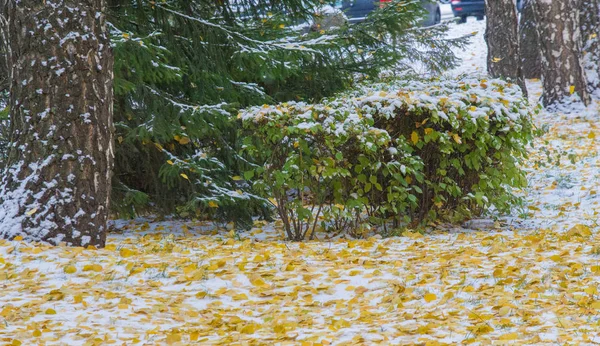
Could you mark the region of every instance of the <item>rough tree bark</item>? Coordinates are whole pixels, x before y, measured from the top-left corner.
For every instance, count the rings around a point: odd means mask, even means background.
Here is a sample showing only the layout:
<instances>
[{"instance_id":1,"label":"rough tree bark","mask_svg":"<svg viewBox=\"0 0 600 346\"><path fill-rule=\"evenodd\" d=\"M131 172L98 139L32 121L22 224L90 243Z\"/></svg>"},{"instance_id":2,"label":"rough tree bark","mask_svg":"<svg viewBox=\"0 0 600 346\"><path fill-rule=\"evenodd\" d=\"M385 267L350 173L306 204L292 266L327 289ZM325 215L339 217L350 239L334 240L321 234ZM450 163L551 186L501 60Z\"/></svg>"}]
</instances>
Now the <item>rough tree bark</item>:
<instances>
[{"instance_id":1,"label":"rough tree bark","mask_svg":"<svg viewBox=\"0 0 600 346\"><path fill-rule=\"evenodd\" d=\"M539 43L532 3L535 0L524 0L519 23L520 51L521 67L524 78L541 78L541 59Z\"/></svg>"},{"instance_id":2,"label":"rough tree bark","mask_svg":"<svg viewBox=\"0 0 600 346\"><path fill-rule=\"evenodd\" d=\"M9 77L8 67L6 57L8 45L7 37L0 35L0 39L1 39L0 44L0 93L8 90L9 86L9 80L8 75ZM0 34L2 33L2 28L6 26L7 22L5 17L0 8ZM0 5L2 4L4 0L0 0Z\"/></svg>"},{"instance_id":3,"label":"rough tree bark","mask_svg":"<svg viewBox=\"0 0 600 346\"><path fill-rule=\"evenodd\" d=\"M583 64L587 79L589 93L599 89L600 89L600 0L583 0L580 18L583 43Z\"/></svg>"},{"instance_id":4,"label":"rough tree bark","mask_svg":"<svg viewBox=\"0 0 600 346\"><path fill-rule=\"evenodd\" d=\"M584 70L582 66L581 51L582 42L580 28L580 18L581 0L564 0L558 1L534 0L533 3L535 19L540 40L540 44L542 60L542 72L543 86L542 105L547 106L569 102L573 93L577 94L586 106L590 102Z\"/></svg>"},{"instance_id":5,"label":"rough tree bark","mask_svg":"<svg viewBox=\"0 0 600 346\"><path fill-rule=\"evenodd\" d=\"M485 0L487 23L485 37L488 49L487 63L487 67L489 75L494 78L505 78L518 84L527 96L527 91L522 72L519 55L518 17L517 17L515 0Z\"/></svg>"},{"instance_id":6,"label":"rough tree bark","mask_svg":"<svg viewBox=\"0 0 600 346\"><path fill-rule=\"evenodd\" d=\"M11 77L10 94L11 146L0 193L0 236L11 239L17 236L33 241L46 241L53 244L63 242L75 246L105 246L113 160L112 87L112 55L104 13L104 0L0 0L0 11L6 19L3 31L9 46L8 59Z\"/></svg>"},{"instance_id":7,"label":"rough tree bark","mask_svg":"<svg viewBox=\"0 0 600 346\"><path fill-rule=\"evenodd\" d=\"M2 46L1 44L0 46L0 93L4 92L4 91L8 90L9 86L8 80L8 68L7 70L5 51Z\"/></svg>"}]
</instances>

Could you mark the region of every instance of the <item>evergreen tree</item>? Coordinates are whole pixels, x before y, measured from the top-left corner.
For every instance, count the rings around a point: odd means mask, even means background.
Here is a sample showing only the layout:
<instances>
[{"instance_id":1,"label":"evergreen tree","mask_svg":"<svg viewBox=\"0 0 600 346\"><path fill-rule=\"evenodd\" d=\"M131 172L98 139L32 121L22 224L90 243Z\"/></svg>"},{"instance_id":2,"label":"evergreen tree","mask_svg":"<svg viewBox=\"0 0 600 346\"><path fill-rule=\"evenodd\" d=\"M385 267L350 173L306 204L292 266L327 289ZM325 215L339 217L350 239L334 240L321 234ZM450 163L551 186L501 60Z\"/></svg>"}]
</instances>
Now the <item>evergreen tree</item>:
<instances>
[{"instance_id":1,"label":"evergreen tree","mask_svg":"<svg viewBox=\"0 0 600 346\"><path fill-rule=\"evenodd\" d=\"M426 29L417 27L424 12L420 1L396 1L372 13L365 22L353 25L337 21L338 26L322 25L331 8L316 0L237 1L177 0L166 2L119 0L109 0L115 56L115 84L116 166L113 199L118 212L137 213L148 207L167 214L176 211L183 215L207 215L249 224L250 217L265 209L266 201L251 195L251 177L242 175L252 165L240 157L236 115L238 109L246 106L290 100L315 101L349 87L359 79L375 79L383 69L395 73L406 73L415 65L423 66L435 73L453 67L457 62L450 48L466 45L466 38L445 40L446 25L441 25Z\"/></svg>"}]
</instances>

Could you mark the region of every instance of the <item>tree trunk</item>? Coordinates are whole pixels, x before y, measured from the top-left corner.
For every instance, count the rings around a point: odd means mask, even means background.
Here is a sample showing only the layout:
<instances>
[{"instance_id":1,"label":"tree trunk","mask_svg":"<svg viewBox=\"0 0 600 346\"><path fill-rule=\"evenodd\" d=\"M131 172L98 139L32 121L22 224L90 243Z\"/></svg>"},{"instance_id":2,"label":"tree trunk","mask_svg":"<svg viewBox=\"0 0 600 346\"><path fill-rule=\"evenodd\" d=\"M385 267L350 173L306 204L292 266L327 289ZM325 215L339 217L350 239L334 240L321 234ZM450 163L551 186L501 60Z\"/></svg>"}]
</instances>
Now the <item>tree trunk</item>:
<instances>
[{"instance_id":1,"label":"tree trunk","mask_svg":"<svg viewBox=\"0 0 600 346\"><path fill-rule=\"evenodd\" d=\"M582 9L580 18L581 22L581 28L583 43L583 64L587 79L589 93L599 89L600 89L600 0L583 0Z\"/></svg>"},{"instance_id":2,"label":"tree trunk","mask_svg":"<svg viewBox=\"0 0 600 346\"><path fill-rule=\"evenodd\" d=\"M523 91L524 95L528 95L521 69L521 65L519 61L519 46L518 23L515 0L485 0L487 23L485 35L488 49L487 65L488 73L492 78L505 78L518 84Z\"/></svg>"},{"instance_id":3,"label":"tree trunk","mask_svg":"<svg viewBox=\"0 0 600 346\"><path fill-rule=\"evenodd\" d=\"M574 92L582 102L587 105L590 101L585 74L582 66L581 51L580 16L581 0L566 0L558 1L534 0L533 4L541 50L543 88L542 105L547 106L575 101Z\"/></svg>"},{"instance_id":4,"label":"tree trunk","mask_svg":"<svg viewBox=\"0 0 600 346\"><path fill-rule=\"evenodd\" d=\"M533 0L524 0L519 23L520 49L521 67L524 78L541 78L541 59L538 35L537 33L534 14L532 4Z\"/></svg>"},{"instance_id":5,"label":"tree trunk","mask_svg":"<svg viewBox=\"0 0 600 346\"><path fill-rule=\"evenodd\" d=\"M4 30L9 46L8 59L11 77L10 94L11 146L0 192L0 235L9 239L19 236L31 241L44 241L54 244L62 242L75 246L105 246L113 160L112 87L112 57L104 13L104 0L0 0L1 11L8 20Z\"/></svg>"},{"instance_id":6,"label":"tree trunk","mask_svg":"<svg viewBox=\"0 0 600 346\"><path fill-rule=\"evenodd\" d=\"M0 64L0 93L7 91L9 87L9 75L7 62L7 58L8 44L7 37L3 34L6 32L2 29L6 27L7 22L1 7L0 9ZM0 6L2 6L4 0L0 0Z\"/></svg>"},{"instance_id":7,"label":"tree trunk","mask_svg":"<svg viewBox=\"0 0 600 346\"><path fill-rule=\"evenodd\" d=\"M8 90L9 86L8 69L6 63L6 58L5 51L2 44L0 44L0 93L2 93Z\"/></svg>"}]
</instances>

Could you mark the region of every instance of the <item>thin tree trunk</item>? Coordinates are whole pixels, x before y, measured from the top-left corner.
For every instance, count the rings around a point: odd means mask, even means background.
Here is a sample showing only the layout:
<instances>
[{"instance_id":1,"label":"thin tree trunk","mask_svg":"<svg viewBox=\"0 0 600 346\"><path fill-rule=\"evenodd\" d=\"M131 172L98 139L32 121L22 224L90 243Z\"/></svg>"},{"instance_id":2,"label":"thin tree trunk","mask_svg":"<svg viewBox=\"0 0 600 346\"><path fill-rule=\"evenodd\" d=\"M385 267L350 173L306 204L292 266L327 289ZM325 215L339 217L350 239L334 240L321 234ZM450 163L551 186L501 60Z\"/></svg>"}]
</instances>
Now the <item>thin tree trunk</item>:
<instances>
[{"instance_id":1,"label":"thin tree trunk","mask_svg":"<svg viewBox=\"0 0 600 346\"><path fill-rule=\"evenodd\" d=\"M0 192L0 236L11 239L17 236L33 241L45 241L55 244L62 242L76 246L94 245L104 247L106 235L111 183L111 173L113 162L112 125L112 57L104 13L104 0L3 0L1 11L8 21L3 30L9 45L8 63L11 67L10 104L11 128L11 146Z\"/></svg>"},{"instance_id":2,"label":"thin tree trunk","mask_svg":"<svg viewBox=\"0 0 600 346\"><path fill-rule=\"evenodd\" d=\"M527 95L527 91L521 69L521 65L519 59L519 49L518 18L516 12L516 5L515 0L485 0L487 23L485 35L488 49L487 65L488 73L492 78L504 78L512 81L520 86L524 94Z\"/></svg>"},{"instance_id":3,"label":"thin tree trunk","mask_svg":"<svg viewBox=\"0 0 600 346\"><path fill-rule=\"evenodd\" d=\"M533 0L524 0L523 6L521 12L521 17L519 23L520 49L521 67L524 78L541 78L541 59L539 43L532 3Z\"/></svg>"},{"instance_id":4,"label":"thin tree trunk","mask_svg":"<svg viewBox=\"0 0 600 346\"><path fill-rule=\"evenodd\" d=\"M543 88L542 105L547 106L554 105L573 101L571 94L575 93L586 106L590 101L585 74L582 66L581 55L580 10L582 0L565 0L559 1L533 0L535 19L541 46Z\"/></svg>"},{"instance_id":5,"label":"thin tree trunk","mask_svg":"<svg viewBox=\"0 0 600 346\"><path fill-rule=\"evenodd\" d=\"M4 48L2 44L0 42L0 93L2 93L8 90L9 86L8 70L6 62L6 57Z\"/></svg>"},{"instance_id":6,"label":"thin tree trunk","mask_svg":"<svg viewBox=\"0 0 600 346\"><path fill-rule=\"evenodd\" d=\"M2 10L4 8L3 4L5 0L0 0L0 40L1 38L0 45L0 93L7 91L9 87L9 70L7 62L8 43L7 36L4 35L5 30L2 28L6 28L7 22L6 17Z\"/></svg>"},{"instance_id":7,"label":"thin tree trunk","mask_svg":"<svg viewBox=\"0 0 600 346\"><path fill-rule=\"evenodd\" d=\"M581 22L581 28L583 43L583 63L586 74L588 86L588 91L592 92L600 88L600 0L583 0L582 9L580 18Z\"/></svg>"}]
</instances>

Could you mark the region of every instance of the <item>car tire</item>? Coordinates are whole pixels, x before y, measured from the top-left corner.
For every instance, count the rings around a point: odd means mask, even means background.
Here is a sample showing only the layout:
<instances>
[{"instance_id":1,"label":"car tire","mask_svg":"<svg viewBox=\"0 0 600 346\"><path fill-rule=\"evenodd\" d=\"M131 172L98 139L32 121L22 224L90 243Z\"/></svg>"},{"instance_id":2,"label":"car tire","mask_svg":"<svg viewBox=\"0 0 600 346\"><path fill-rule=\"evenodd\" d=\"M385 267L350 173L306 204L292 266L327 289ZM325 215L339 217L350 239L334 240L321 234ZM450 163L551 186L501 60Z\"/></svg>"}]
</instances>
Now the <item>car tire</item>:
<instances>
[{"instance_id":1,"label":"car tire","mask_svg":"<svg viewBox=\"0 0 600 346\"><path fill-rule=\"evenodd\" d=\"M434 20L434 25L437 24L439 24L441 21L441 13L439 9L436 12Z\"/></svg>"},{"instance_id":2,"label":"car tire","mask_svg":"<svg viewBox=\"0 0 600 346\"><path fill-rule=\"evenodd\" d=\"M475 18L479 21L485 20L484 19L484 15L480 15Z\"/></svg>"},{"instance_id":3,"label":"car tire","mask_svg":"<svg viewBox=\"0 0 600 346\"><path fill-rule=\"evenodd\" d=\"M459 24L463 24L467 22L467 16L461 16L458 22Z\"/></svg>"}]
</instances>

